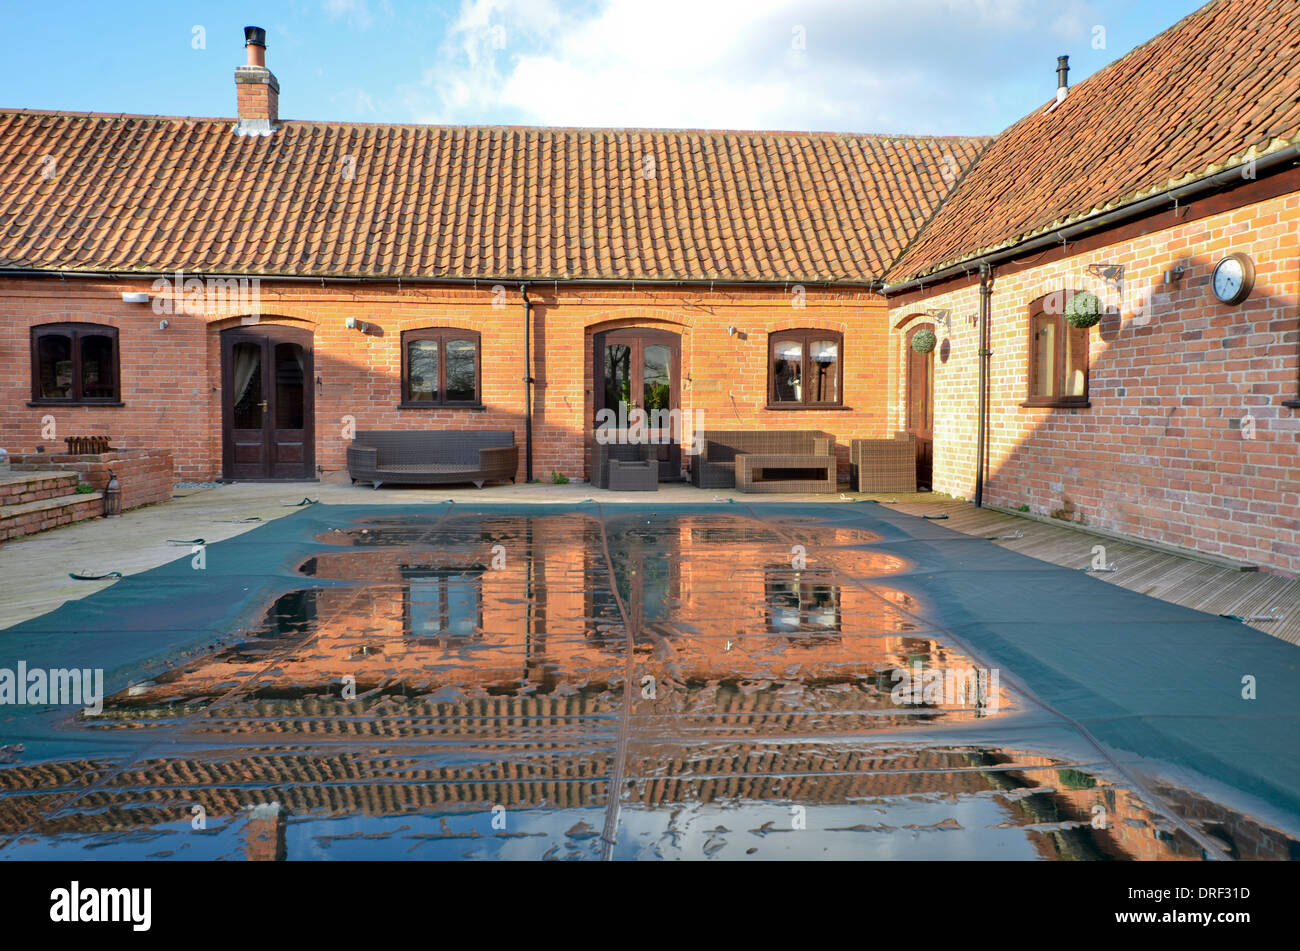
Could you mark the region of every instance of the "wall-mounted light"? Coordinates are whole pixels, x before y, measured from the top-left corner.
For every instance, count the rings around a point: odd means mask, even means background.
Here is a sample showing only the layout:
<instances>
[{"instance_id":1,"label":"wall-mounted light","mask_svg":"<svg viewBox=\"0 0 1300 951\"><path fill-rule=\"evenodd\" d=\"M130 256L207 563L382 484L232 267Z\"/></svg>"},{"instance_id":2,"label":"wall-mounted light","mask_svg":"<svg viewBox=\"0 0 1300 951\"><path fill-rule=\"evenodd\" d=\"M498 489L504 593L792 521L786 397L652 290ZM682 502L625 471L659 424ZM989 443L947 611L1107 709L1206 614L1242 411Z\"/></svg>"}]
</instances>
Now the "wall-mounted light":
<instances>
[{"instance_id":1,"label":"wall-mounted light","mask_svg":"<svg viewBox=\"0 0 1300 951\"><path fill-rule=\"evenodd\" d=\"M927 316L932 319L937 325L942 324L947 332L951 332L950 310L941 308L923 312Z\"/></svg>"},{"instance_id":2,"label":"wall-mounted light","mask_svg":"<svg viewBox=\"0 0 1300 951\"><path fill-rule=\"evenodd\" d=\"M734 326L729 326L727 331L729 336L735 336L738 332L738 328Z\"/></svg>"},{"instance_id":3,"label":"wall-mounted light","mask_svg":"<svg viewBox=\"0 0 1300 951\"><path fill-rule=\"evenodd\" d=\"M1124 265L1100 263L1086 266L1085 272L1117 288L1124 276Z\"/></svg>"},{"instance_id":4,"label":"wall-mounted light","mask_svg":"<svg viewBox=\"0 0 1300 951\"><path fill-rule=\"evenodd\" d=\"M164 319L160 321L159 330L165 330L169 327L170 323L168 319Z\"/></svg>"},{"instance_id":5,"label":"wall-mounted light","mask_svg":"<svg viewBox=\"0 0 1300 951\"><path fill-rule=\"evenodd\" d=\"M1183 265L1175 265L1174 267L1164 272L1163 278L1165 284L1173 283L1180 280L1187 270Z\"/></svg>"},{"instance_id":6,"label":"wall-mounted light","mask_svg":"<svg viewBox=\"0 0 1300 951\"><path fill-rule=\"evenodd\" d=\"M124 303L145 304L150 303L150 295L146 292L121 292L121 298Z\"/></svg>"}]
</instances>

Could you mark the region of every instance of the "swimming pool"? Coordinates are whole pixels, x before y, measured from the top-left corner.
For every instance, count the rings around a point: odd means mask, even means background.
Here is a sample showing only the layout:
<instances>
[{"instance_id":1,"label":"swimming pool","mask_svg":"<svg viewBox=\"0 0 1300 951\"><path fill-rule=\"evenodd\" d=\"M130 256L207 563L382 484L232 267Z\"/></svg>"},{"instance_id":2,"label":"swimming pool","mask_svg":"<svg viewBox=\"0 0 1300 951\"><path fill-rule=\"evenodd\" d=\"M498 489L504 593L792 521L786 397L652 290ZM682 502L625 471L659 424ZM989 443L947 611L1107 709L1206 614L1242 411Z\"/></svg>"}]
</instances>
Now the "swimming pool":
<instances>
[{"instance_id":1,"label":"swimming pool","mask_svg":"<svg viewBox=\"0 0 1300 951\"><path fill-rule=\"evenodd\" d=\"M395 507L315 506L2 632L3 666L103 668L109 693L100 713L16 707L5 723L0 858L689 858L1110 859L1290 858L1297 856L1296 649L1238 624L1146 598L877 505L485 506L442 505ZM1268 679L1259 701L1241 700L1238 671L1250 667Z\"/></svg>"}]
</instances>

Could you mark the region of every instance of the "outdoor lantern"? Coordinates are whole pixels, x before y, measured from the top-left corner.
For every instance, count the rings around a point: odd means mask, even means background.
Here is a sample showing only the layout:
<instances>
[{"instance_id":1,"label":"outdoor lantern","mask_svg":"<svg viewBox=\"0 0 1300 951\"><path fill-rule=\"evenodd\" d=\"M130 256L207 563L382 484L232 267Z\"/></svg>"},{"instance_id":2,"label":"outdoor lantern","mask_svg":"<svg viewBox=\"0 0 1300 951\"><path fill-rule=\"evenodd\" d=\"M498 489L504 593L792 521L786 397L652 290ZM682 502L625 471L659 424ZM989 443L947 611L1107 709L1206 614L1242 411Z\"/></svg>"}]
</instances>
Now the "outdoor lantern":
<instances>
[{"instance_id":1,"label":"outdoor lantern","mask_svg":"<svg viewBox=\"0 0 1300 951\"><path fill-rule=\"evenodd\" d=\"M119 517L121 513L121 488L116 476L110 469L109 474L110 478L104 493L104 517Z\"/></svg>"}]
</instances>

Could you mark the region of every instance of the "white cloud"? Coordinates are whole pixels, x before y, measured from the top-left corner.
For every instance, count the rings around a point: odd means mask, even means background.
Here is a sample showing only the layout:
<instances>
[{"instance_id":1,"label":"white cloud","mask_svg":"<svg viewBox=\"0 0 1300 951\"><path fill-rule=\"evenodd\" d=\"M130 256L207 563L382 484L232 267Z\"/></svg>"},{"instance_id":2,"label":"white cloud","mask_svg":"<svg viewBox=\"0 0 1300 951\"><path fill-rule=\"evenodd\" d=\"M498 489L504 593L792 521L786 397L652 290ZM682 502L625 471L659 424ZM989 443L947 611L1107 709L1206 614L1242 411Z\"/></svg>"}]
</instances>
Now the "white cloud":
<instances>
[{"instance_id":1,"label":"white cloud","mask_svg":"<svg viewBox=\"0 0 1300 951\"><path fill-rule=\"evenodd\" d=\"M438 64L399 92L416 121L454 123L505 121L550 125L810 129L927 133L1000 131L977 123L1000 90L1026 99L1015 112L1024 113L1052 96L1056 53L1088 42L1088 24L1096 21L1090 0L808 0L796 4L777 0L613 0L580 8L545 0L465 0L439 51ZM1042 59L1042 83L1027 90L1016 86L1025 58Z\"/></svg>"}]
</instances>

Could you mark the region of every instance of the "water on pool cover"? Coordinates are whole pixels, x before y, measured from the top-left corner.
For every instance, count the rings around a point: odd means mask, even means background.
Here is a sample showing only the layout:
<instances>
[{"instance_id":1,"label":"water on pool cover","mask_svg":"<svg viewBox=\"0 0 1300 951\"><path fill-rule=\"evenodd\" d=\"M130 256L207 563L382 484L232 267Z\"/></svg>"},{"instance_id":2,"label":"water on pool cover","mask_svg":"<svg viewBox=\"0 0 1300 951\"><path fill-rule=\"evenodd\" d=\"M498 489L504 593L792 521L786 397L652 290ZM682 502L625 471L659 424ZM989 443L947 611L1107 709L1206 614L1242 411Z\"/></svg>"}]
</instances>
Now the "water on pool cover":
<instances>
[{"instance_id":1,"label":"water on pool cover","mask_svg":"<svg viewBox=\"0 0 1300 951\"><path fill-rule=\"evenodd\" d=\"M780 527L732 514L566 514L367 517L319 534L317 551L299 565L303 587L276 597L244 637L110 697L103 715L69 726L85 738L83 757L0 768L0 858L877 858L1200 859L1204 851L1155 803L1096 756L1073 755L1022 717L1027 704L928 623L912 596L889 585L903 557L868 547L877 538L863 529L801 524L798 548ZM1293 841L1181 790L1163 789L1160 796L1208 811L1210 834L1232 827L1231 847L1240 857L1289 857ZM898 670L939 672L931 690L900 694ZM158 737L129 757L106 739Z\"/></svg>"}]
</instances>

